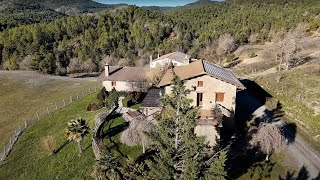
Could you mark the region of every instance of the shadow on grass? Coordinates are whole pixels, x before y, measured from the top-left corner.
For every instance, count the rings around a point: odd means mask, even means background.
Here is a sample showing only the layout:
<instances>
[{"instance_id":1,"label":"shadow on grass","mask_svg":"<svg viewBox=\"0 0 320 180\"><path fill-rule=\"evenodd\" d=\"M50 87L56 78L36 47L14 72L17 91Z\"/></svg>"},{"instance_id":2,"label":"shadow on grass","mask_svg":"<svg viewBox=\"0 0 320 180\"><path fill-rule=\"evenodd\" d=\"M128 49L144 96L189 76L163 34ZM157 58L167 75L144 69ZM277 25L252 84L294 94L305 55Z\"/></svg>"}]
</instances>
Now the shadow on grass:
<instances>
[{"instance_id":1,"label":"shadow on grass","mask_svg":"<svg viewBox=\"0 0 320 180\"><path fill-rule=\"evenodd\" d=\"M301 167L297 176L295 178L294 176L295 172L293 171L294 172L287 171L287 173L285 177L284 178L279 175L279 180L304 180L313 178L311 179L314 180L320 180L320 171L319 174L318 173L317 177L312 178L311 176L310 178L309 172L305 166Z\"/></svg>"},{"instance_id":2,"label":"shadow on grass","mask_svg":"<svg viewBox=\"0 0 320 180\"><path fill-rule=\"evenodd\" d=\"M91 146L92 148L92 143L86 147L83 151L83 152L87 151Z\"/></svg>"},{"instance_id":3,"label":"shadow on grass","mask_svg":"<svg viewBox=\"0 0 320 180\"><path fill-rule=\"evenodd\" d=\"M127 156L123 153L122 153L118 144L119 143L114 140L114 136L115 136L122 132L129 127L129 123L127 122L125 122L119 125L112 127L112 123L113 124L115 119L122 116L119 114L112 114L114 115L110 116L110 119L113 119L109 121L107 125L108 127L107 131L102 134L102 137L107 138L108 138L111 145L112 146L107 147L108 152L111 153L111 150L114 149L123 157L127 158Z\"/></svg>"},{"instance_id":4,"label":"shadow on grass","mask_svg":"<svg viewBox=\"0 0 320 180\"><path fill-rule=\"evenodd\" d=\"M245 174L249 173L249 174L252 180L252 178L258 179L262 179L269 178L274 166L277 163L270 161L265 161L265 155L259 152L257 148L253 148L255 149L248 149L237 155L231 155L228 159L226 164L228 168L228 176L232 179L236 179L240 177ZM233 151L235 151L234 148L236 147L233 147Z\"/></svg>"},{"instance_id":5,"label":"shadow on grass","mask_svg":"<svg viewBox=\"0 0 320 180\"><path fill-rule=\"evenodd\" d=\"M69 139L68 141L67 139L60 147L53 151L55 152L52 153L57 154L66 146L66 145L70 143Z\"/></svg>"}]
</instances>

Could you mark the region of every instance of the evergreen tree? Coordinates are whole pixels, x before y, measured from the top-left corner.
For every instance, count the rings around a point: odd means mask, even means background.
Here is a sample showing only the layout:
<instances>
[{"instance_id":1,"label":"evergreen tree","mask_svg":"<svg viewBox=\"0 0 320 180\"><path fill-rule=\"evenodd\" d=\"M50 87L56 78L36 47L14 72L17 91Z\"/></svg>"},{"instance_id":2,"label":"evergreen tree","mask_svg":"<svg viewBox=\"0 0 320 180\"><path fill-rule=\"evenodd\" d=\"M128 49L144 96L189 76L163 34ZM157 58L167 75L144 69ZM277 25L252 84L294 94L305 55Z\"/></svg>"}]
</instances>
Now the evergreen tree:
<instances>
[{"instance_id":1,"label":"evergreen tree","mask_svg":"<svg viewBox=\"0 0 320 180\"><path fill-rule=\"evenodd\" d=\"M212 156L213 152L204 142L204 137L197 137L194 133L194 129L196 124L198 108L193 107L189 104L193 101L186 96L191 92L185 86L183 81L181 80L174 74L172 91L170 95L166 95L160 100L164 106L164 110L158 121L158 130L151 133L150 138L152 142L152 148L155 152L150 160L146 161L149 168L149 175L151 179L198 179L205 176L204 175L208 169L207 161ZM223 172L223 164L217 163L218 168Z\"/></svg>"}]
</instances>

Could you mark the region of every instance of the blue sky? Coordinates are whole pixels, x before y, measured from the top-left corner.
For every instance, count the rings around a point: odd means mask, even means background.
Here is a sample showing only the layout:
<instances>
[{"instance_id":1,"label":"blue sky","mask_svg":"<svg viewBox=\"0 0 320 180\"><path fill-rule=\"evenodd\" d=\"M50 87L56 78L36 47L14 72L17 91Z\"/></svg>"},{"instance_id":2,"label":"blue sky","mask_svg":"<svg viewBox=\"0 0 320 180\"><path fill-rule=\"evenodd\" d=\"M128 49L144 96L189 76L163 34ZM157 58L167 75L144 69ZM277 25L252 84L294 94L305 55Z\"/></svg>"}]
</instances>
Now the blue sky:
<instances>
[{"instance_id":1,"label":"blue sky","mask_svg":"<svg viewBox=\"0 0 320 180\"><path fill-rule=\"evenodd\" d=\"M140 6L179 6L187 4L193 2L197 1L195 0L95 0L93 1L99 2L105 4L116 4L123 3L135 5Z\"/></svg>"}]
</instances>

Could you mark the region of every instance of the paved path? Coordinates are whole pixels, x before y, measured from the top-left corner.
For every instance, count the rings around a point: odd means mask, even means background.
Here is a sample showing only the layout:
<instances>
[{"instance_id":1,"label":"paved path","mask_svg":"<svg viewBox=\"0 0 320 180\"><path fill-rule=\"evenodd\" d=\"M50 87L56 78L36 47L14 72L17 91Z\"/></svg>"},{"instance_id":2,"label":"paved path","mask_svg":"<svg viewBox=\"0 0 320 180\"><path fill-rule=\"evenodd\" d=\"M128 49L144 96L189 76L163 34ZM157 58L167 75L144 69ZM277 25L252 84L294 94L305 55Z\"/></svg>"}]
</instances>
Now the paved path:
<instances>
[{"instance_id":1,"label":"paved path","mask_svg":"<svg viewBox=\"0 0 320 180\"><path fill-rule=\"evenodd\" d=\"M320 154L306 143L299 135L295 136L295 140L286 147L285 150L291 158L293 164L292 164L300 169L304 166L308 170L310 179L311 178L316 178L316 177L320 178ZM267 109L265 105L264 105L259 108L253 113L256 117L266 118L267 114L265 113ZM292 135L293 134L287 127L286 129L284 129L285 133ZM282 121L277 121L276 123L280 125L278 126L283 126L285 123Z\"/></svg>"}]
</instances>

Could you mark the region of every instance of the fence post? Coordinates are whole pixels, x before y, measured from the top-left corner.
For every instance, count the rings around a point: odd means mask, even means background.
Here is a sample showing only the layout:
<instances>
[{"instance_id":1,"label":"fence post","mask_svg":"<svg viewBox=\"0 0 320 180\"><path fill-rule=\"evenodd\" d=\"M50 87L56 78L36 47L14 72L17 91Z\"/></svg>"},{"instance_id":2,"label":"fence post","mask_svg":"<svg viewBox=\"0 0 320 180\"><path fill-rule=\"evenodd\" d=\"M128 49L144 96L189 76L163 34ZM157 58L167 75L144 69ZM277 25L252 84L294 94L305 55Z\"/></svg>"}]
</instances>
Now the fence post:
<instances>
[{"instance_id":1,"label":"fence post","mask_svg":"<svg viewBox=\"0 0 320 180\"><path fill-rule=\"evenodd\" d=\"M10 150L12 147L12 137L10 137L9 144Z\"/></svg>"},{"instance_id":2,"label":"fence post","mask_svg":"<svg viewBox=\"0 0 320 180\"><path fill-rule=\"evenodd\" d=\"M63 99L64 107L66 104L65 99Z\"/></svg>"},{"instance_id":3,"label":"fence post","mask_svg":"<svg viewBox=\"0 0 320 180\"><path fill-rule=\"evenodd\" d=\"M55 103L56 111L58 108L57 103Z\"/></svg>"},{"instance_id":4,"label":"fence post","mask_svg":"<svg viewBox=\"0 0 320 180\"><path fill-rule=\"evenodd\" d=\"M82 95L84 98L84 92L82 90Z\"/></svg>"},{"instance_id":5,"label":"fence post","mask_svg":"<svg viewBox=\"0 0 320 180\"><path fill-rule=\"evenodd\" d=\"M2 160L3 158L3 161L6 155L6 146L4 146L4 152Z\"/></svg>"},{"instance_id":6,"label":"fence post","mask_svg":"<svg viewBox=\"0 0 320 180\"><path fill-rule=\"evenodd\" d=\"M89 88L89 93L91 93L91 88Z\"/></svg>"},{"instance_id":7,"label":"fence post","mask_svg":"<svg viewBox=\"0 0 320 180\"><path fill-rule=\"evenodd\" d=\"M72 96L70 96L70 104L72 101Z\"/></svg>"},{"instance_id":8,"label":"fence post","mask_svg":"<svg viewBox=\"0 0 320 180\"><path fill-rule=\"evenodd\" d=\"M18 134L22 133L21 132L21 128L19 124L19 133Z\"/></svg>"},{"instance_id":9,"label":"fence post","mask_svg":"<svg viewBox=\"0 0 320 180\"><path fill-rule=\"evenodd\" d=\"M47 106L47 113L50 114L49 109Z\"/></svg>"},{"instance_id":10,"label":"fence post","mask_svg":"<svg viewBox=\"0 0 320 180\"><path fill-rule=\"evenodd\" d=\"M27 128L27 120L25 120L25 128Z\"/></svg>"},{"instance_id":11,"label":"fence post","mask_svg":"<svg viewBox=\"0 0 320 180\"><path fill-rule=\"evenodd\" d=\"M79 93L77 93L77 101L79 98Z\"/></svg>"},{"instance_id":12,"label":"fence post","mask_svg":"<svg viewBox=\"0 0 320 180\"><path fill-rule=\"evenodd\" d=\"M37 111L36 113L38 120L40 119Z\"/></svg>"},{"instance_id":13,"label":"fence post","mask_svg":"<svg viewBox=\"0 0 320 180\"><path fill-rule=\"evenodd\" d=\"M97 87L95 85L95 92L97 92Z\"/></svg>"}]
</instances>

